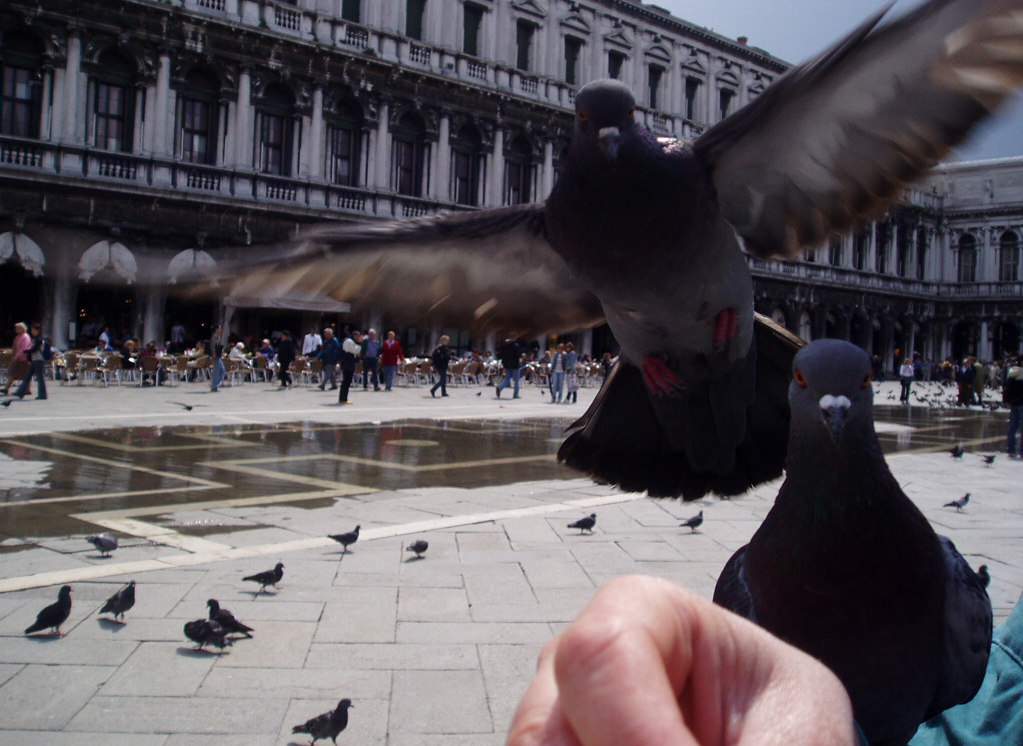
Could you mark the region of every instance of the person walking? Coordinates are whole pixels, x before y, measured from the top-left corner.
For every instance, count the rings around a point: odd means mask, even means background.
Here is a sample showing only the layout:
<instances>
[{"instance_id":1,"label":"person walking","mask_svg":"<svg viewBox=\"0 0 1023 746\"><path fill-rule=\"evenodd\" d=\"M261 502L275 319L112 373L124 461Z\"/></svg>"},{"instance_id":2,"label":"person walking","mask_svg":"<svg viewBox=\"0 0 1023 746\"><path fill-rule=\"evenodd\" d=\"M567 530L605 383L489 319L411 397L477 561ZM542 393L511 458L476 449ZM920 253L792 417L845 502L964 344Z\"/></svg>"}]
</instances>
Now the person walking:
<instances>
[{"instance_id":1,"label":"person walking","mask_svg":"<svg viewBox=\"0 0 1023 746\"><path fill-rule=\"evenodd\" d=\"M514 385L513 398L520 398L521 367L522 349L516 340L509 338L504 340L498 352L504 371L504 378L496 388L496 395L499 399L502 390L512 384Z\"/></svg>"},{"instance_id":2,"label":"person walking","mask_svg":"<svg viewBox=\"0 0 1023 746\"><path fill-rule=\"evenodd\" d=\"M278 366L278 371L282 389L285 389L293 383L289 368L296 358L297 350L294 340L292 339L289 331L285 330L281 332L281 339L277 351L276 359Z\"/></svg>"},{"instance_id":3,"label":"person walking","mask_svg":"<svg viewBox=\"0 0 1023 746\"><path fill-rule=\"evenodd\" d=\"M914 379L914 369L911 359L905 358L899 372L901 386L900 401L904 403L908 404L909 400L911 385Z\"/></svg>"},{"instance_id":4,"label":"person walking","mask_svg":"<svg viewBox=\"0 0 1023 746\"><path fill-rule=\"evenodd\" d=\"M226 371L223 359L224 349L224 339L221 325L217 323L214 327L210 340L210 346L209 353L213 359L213 367L211 381L211 392L217 392L223 380Z\"/></svg>"},{"instance_id":5,"label":"person walking","mask_svg":"<svg viewBox=\"0 0 1023 746\"><path fill-rule=\"evenodd\" d=\"M439 340L439 344L431 354L431 362L438 375L439 380L430 390L431 396L435 398L438 387L441 391L441 397L448 397L446 389L448 367L451 357L451 352L448 346L451 338L447 335L442 335Z\"/></svg>"},{"instance_id":6,"label":"person walking","mask_svg":"<svg viewBox=\"0 0 1023 746\"><path fill-rule=\"evenodd\" d=\"M1009 417L1007 435L1007 454L1012 459L1017 459L1023 456L1023 449L1017 440L1023 424L1023 367L1019 358L1011 357L1006 360L1005 382L1003 388L1003 401L1009 408Z\"/></svg>"},{"instance_id":7,"label":"person walking","mask_svg":"<svg viewBox=\"0 0 1023 746\"><path fill-rule=\"evenodd\" d=\"M43 337L41 324L37 322L31 325L31 345L28 352L29 368L14 395L21 400L27 394L33 375L36 379L37 385L37 400L47 400L47 395L45 383L45 366L52 358L52 351L48 340Z\"/></svg>"},{"instance_id":8,"label":"person walking","mask_svg":"<svg viewBox=\"0 0 1023 746\"><path fill-rule=\"evenodd\" d=\"M371 379L374 387L374 391L379 391L380 385L380 379L378 367L380 351L380 343L377 339L377 333L375 329L370 328L367 332L362 342L363 382L363 386L364 390L368 390L368 386Z\"/></svg>"},{"instance_id":9,"label":"person walking","mask_svg":"<svg viewBox=\"0 0 1023 746\"><path fill-rule=\"evenodd\" d=\"M398 364L405 361L401 345L397 339L394 331L387 331L387 337L381 345L380 358L379 362L384 375L384 381L385 391L391 391Z\"/></svg>"},{"instance_id":10,"label":"person walking","mask_svg":"<svg viewBox=\"0 0 1023 746\"><path fill-rule=\"evenodd\" d=\"M15 337L12 347L13 355L8 368L8 378L7 383L2 392L6 396L9 392L11 385L22 380L30 369L29 352L32 345L32 340L24 323L19 322L14 325Z\"/></svg>"},{"instance_id":11,"label":"person walking","mask_svg":"<svg viewBox=\"0 0 1023 746\"><path fill-rule=\"evenodd\" d=\"M356 366L356 362L361 353L362 334L358 331L353 331L351 336L347 337L342 344L341 362L342 376L342 381L339 393L339 405L353 404L348 397Z\"/></svg>"},{"instance_id":12,"label":"person walking","mask_svg":"<svg viewBox=\"0 0 1023 746\"><path fill-rule=\"evenodd\" d=\"M320 391L325 390L326 385L329 380L331 390L337 389L336 370L337 364L341 357L342 352L340 344L334 335L332 328L324 328L323 340L318 357L323 363L322 379L319 386Z\"/></svg>"},{"instance_id":13,"label":"person walking","mask_svg":"<svg viewBox=\"0 0 1023 746\"><path fill-rule=\"evenodd\" d=\"M567 357L564 344L558 344L555 353L551 359L550 370L550 390L552 398L550 403L560 403L562 399L565 380L565 374L567 367Z\"/></svg>"},{"instance_id":14,"label":"person walking","mask_svg":"<svg viewBox=\"0 0 1023 746\"><path fill-rule=\"evenodd\" d=\"M566 391L564 403L577 403L577 394L579 386L579 379L577 367L578 361L578 357L573 344L570 342L566 344L566 359L565 370Z\"/></svg>"}]
</instances>

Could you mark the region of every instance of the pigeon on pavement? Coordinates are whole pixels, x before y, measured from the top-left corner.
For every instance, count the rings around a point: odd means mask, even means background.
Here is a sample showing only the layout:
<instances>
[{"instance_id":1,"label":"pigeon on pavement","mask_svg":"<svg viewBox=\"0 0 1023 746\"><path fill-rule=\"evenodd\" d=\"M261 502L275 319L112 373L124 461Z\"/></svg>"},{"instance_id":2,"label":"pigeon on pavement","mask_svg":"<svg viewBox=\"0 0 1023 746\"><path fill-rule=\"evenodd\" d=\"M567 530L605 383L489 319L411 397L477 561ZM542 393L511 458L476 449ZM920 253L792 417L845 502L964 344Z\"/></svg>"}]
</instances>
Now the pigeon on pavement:
<instances>
[{"instance_id":1,"label":"pigeon on pavement","mask_svg":"<svg viewBox=\"0 0 1023 746\"><path fill-rule=\"evenodd\" d=\"M329 538L339 543L343 546L343 553L347 553L349 545L356 543L358 539L361 528L361 525L357 525L353 531L337 534L328 535Z\"/></svg>"},{"instance_id":2,"label":"pigeon on pavement","mask_svg":"<svg viewBox=\"0 0 1023 746\"><path fill-rule=\"evenodd\" d=\"M925 517L904 493L887 467L873 424L870 356L858 348L839 340L819 340L796 355L790 394L792 421L784 480L774 505L750 541L730 558L716 584L714 601L744 616L827 664L843 682L852 700L855 716L871 746L905 745L920 723L943 710L972 698L983 680L992 633L992 609L982 582L947 538L937 536Z\"/></svg>"},{"instance_id":3,"label":"pigeon on pavement","mask_svg":"<svg viewBox=\"0 0 1023 746\"><path fill-rule=\"evenodd\" d=\"M253 581L260 585L259 594L265 590L266 586L271 585L277 589L277 584L282 579L284 566L283 563L278 562L273 569L254 574L243 578L244 581Z\"/></svg>"},{"instance_id":4,"label":"pigeon on pavement","mask_svg":"<svg viewBox=\"0 0 1023 746\"><path fill-rule=\"evenodd\" d=\"M987 454L982 457L984 461L986 466L992 466L996 459L997 454Z\"/></svg>"},{"instance_id":5,"label":"pigeon on pavement","mask_svg":"<svg viewBox=\"0 0 1023 746\"><path fill-rule=\"evenodd\" d=\"M969 503L971 497L971 493L967 492L962 497L944 504L944 507L956 507L957 512L961 512L964 507Z\"/></svg>"},{"instance_id":6,"label":"pigeon on pavement","mask_svg":"<svg viewBox=\"0 0 1023 746\"><path fill-rule=\"evenodd\" d=\"M580 530L580 534L586 531L592 533L596 522L596 514L594 513L587 516L567 525L568 528L577 528Z\"/></svg>"},{"instance_id":7,"label":"pigeon on pavement","mask_svg":"<svg viewBox=\"0 0 1023 746\"><path fill-rule=\"evenodd\" d=\"M125 586L112 595L105 603L99 612L100 614L107 613L113 614L116 621L119 617L123 624L124 613L132 608L135 603L135 587L136 583L133 579Z\"/></svg>"},{"instance_id":8,"label":"pigeon on pavement","mask_svg":"<svg viewBox=\"0 0 1023 746\"><path fill-rule=\"evenodd\" d=\"M118 541L116 537L108 533L103 533L86 537L89 542L93 544L95 548L105 556L110 556L110 553L118 548Z\"/></svg>"},{"instance_id":9,"label":"pigeon on pavement","mask_svg":"<svg viewBox=\"0 0 1023 746\"><path fill-rule=\"evenodd\" d=\"M572 330L607 321L621 348L620 360L559 451L560 461L625 490L695 499L710 491L732 496L781 474L787 437L786 377L800 341L766 318L756 316L746 249L757 258L790 257L883 212L906 184L934 165L1023 81L1017 0L933 0L882 26L883 10L818 57L794 68L740 110L713 126L692 143L658 141L644 127L633 94L618 80L594 81L577 91L574 134L557 181L545 202L377 223L337 223L308 230L288 247L246 248L246 258L223 270L235 296L278 299L331 298L415 320L519 335Z\"/></svg>"},{"instance_id":10,"label":"pigeon on pavement","mask_svg":"<svg viewBox=\"0 0 1023 746\"><path fill-rule=\"evenodd\" d=\"M965 453L965 449L961 444L957 444L948 451L953 459L961 459Z\"/></svg>"},{"instance_id":11,"label":"pigeon on pavement","mask_svg":"<svg viewBox=\"0 0 1023 746\"><path fill-rule=\"evenodd\" d=\"M292 732L294 734L302 733L309 734L312 738L310 746L314 745L317 740L321 739L330 738L336 746L336 737L346 728L348 721L348 709L353 706L350 699L345 698L340 700L336 709L321 714L307 721L303 724L294 726Z\"/></svg>"},{"instance_id":12,"label":"pigeon on pavement","mask_svg":"<svg viewBox=\"0 0 1023 746\"><path fill-rule=\"evenodd\" d=\"M408 547L406 551L410 551L415 553L417 559L422 557L422 556L427 550L429 545L426 540L419 539L411 543Z\"/></svg>"},{"instance_id":13,"label":"pigeon on pavement","mask_svg":"<svg viewBox=\"0 0 1023 746\"><path fill-rule=\"evenodd\" d=\"M237 620L231 612L226 609L220 607L219 602L215 599L210 599L206 602L209 609L209 619L218 623L227 634L236 633L241 634L248 638L252 637L253 628L246 625Z\"/></svg>"},{"instance_id":14,"label":"pigeon on pavement","mask_svg":"<svg viewBox=\"0 0 1023 746\"><path fill-rule=\"evenodd\" d=\"M72 590L71 586L65 585L60 588L57 601L41 610L38 614L35 622L23 631L26 635L46 629L50 629L58 636L64 636L60 631L60 626L66 621L70 614L72 606L71 594Z\"/></svg>"},{"instance_id":15,"label":"pigeon on pavement","mask_svg":"<svg viewBox=\"0 0 1023 746\"><path fill-rule=\"evenodd\" d=\"M184 632L187 638L198 644L196 650L201 650L207 645L212 645L221 649L232 644L225 630L215 621L207 619L197 619L184 624Z\"/></svg>"},{"instance_id":16,"label":"pigeon on pavement","mask_svg":"<svg viewBox=\"0 0 1023 746\"><path fill-rule=\"evenodd\" d=\"M693 533L703 522L703 511L701 510L694 516L687 519L680 524L680 527L689 527Z\"/></svg>"}]
</instances>

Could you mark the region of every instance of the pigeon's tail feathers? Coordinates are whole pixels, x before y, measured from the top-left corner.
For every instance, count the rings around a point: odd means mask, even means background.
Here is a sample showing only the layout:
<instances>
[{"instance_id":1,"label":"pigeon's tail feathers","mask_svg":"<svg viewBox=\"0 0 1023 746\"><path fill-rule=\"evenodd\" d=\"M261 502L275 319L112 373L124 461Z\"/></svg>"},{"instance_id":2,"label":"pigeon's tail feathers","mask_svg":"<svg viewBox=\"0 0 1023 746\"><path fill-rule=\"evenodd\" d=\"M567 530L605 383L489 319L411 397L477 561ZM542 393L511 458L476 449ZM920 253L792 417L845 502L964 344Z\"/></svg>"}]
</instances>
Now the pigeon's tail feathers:
<instances>
[{"instance_id":1,"label":"pigeon's tail feathers","mask_svg":"<svg viewBox=\"0 0 1023 746\"><path fill-rule=\"evenodd\" d=\"M764 317L757 315L755 344L750 353L755 355L756 392L753 401L747 408L744 436L736 448L732 468L715 471L697 471L685 445L679 445L677 435L668 432L650 400L639 369L622 361L615 365L587 412L569 428L569 436L558 451L559 461L591 475L595 480L616 485L625 491L646 492L653 497L679 497L687 501L697 499L710 492L725 496L742 494L752 487L781 476L788 436L789 412L787 394L792 357L805 343ZM693 416L692 409L680 416Z\"/></svg>"},{"instance_id":2,"label":"pigeon's tail feathers","mask_svg":"<svg viewBox=\"0 0 1023 746\"><path fill-rule=\"evenodd\" d=\"M24 634L30 634L45 629L50 626L44 621L37 620L37 621L28 627L24 630Z\"/></svg>"},{"instance_id":3,"label":"pigeon's tail feathers","mask_svg":"<svg viewBox=\"0 0 1023 746\"><path fill-rule=\"evenodd\" d=\"M734 553L726 564L719 577L714 590L713 602L756 623L759 623L751 593L746 581L743 565L746 549L745 545Z\"/></svg>"}]
</instances>

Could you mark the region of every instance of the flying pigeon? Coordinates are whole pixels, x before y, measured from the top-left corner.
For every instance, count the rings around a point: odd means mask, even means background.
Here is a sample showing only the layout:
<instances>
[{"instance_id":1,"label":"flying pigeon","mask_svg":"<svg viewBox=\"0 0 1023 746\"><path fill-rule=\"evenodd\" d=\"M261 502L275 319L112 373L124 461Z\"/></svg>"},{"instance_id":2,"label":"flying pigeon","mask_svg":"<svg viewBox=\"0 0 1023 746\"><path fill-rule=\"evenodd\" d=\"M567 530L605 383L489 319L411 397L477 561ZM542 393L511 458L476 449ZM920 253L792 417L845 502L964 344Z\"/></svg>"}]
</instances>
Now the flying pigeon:
<instances>
[{"instance_id":1,"label":"flying pigeon","mask_svg":"<svg viewBox=\"0 0 1023 746\"><path fill-rule=\"evenodd\" d=\"M249 627L237 620L231 612L226 609L221 608L218 601L214 599L210 599L206 602L209 609L209 619L218 623L226 634L236 633L241 634L248 638L252 637L253 628Z\"/></svg>"},{"instance_id":2,"label":"flying pigeon","mask_svg":"<svg viewBox=\"0 0 1023 746\"><path fill-rule=\"evenodd\" d=\"M70 585L65 585L60 588L57 601L41 610L38 614L35 622L23 631L26 635L46 629L50 629L58 636L64 636L60 631L60 627L69 617L72 606L71 593L72 589Z\"/></svg>"},{"instance_id":3,"label":"flying pigeon","mask_svg":"<svg viewBox=\"0 0 1023 746\"><path fill-rule=\"evenodd\" d=\"M703 511L701 510L694 516L687 519L680 524L680 527L689 527L693 533L703 522Z\"/></svg>"},{"instance_id":4,"label":"flying pigeon","mask_svg":"<svg viewBox=\"0 0 1023 746\"><path fill-rule=\"evenodd\" d=\"M426 540L419 539L411 543L405 551L410 551L415 553L417 559L422 557L422 556L427 550L429 545Z\"/></svg>"},{"instance_id":5,"label":"flying pigeon","mask_svg":"<svg viewBox=\"0 0 1023 746\"><path fill-rule=\"evenodd\" d=\"M265 571L244 577L243 580L256 582L260 585L259 594L265 590L266 586L271 585L277 589L277 584L282 579L284 566L283 563L278 562L272 570Z\"/></svg>"},{"instance_id":6,"label":"flying pigeon","mask_svg":"<svg viewBox=\"0 0 1023 746\"><path fill-rule=\"evenodd\" d=\"M948 451L953 459L961 459L965 453L965 449L961 444L957 444Z\"/></svg>"},{"instance_id":7,"label":"flying pigeon","mask_svg":"<svg viewBox=\"0 0 1023 746\"><path fill-rule=\"evenodd\" d=\"M969 503L971 497L971 493L967 492L962 497L944 504L944 507L956 507L957 512L961 512L964 507Z\"/></svg>"},{"instance_id":8,"label":"flying pigeon","mask_svg":"<svg viewBox=\"0 0 1023 746\"><path fill-rule=\"evenodd\" d=\"M361 525L357 525L353 531L337 534L328 535L329 537L343 546L343 553L347 553L349 545L356 543L358 539L361 528Z\"/></svg>"},{"instance_id":9,"label":"flying pigeon","mask_svg":"<svg viewBox=\"0 0 1023 746\"><path fill-rule=\"evenodd\" d=\"M112 595L105 603L99 612L100 614L107 613L113 614L115 620L119 619L123 623L124 613L131 609L135 603L135 587L136 583L133 579L125 586Z\"/></svg>"},{"instance_id":10,"label":"flying pigeon","mask_svg":"<svg viewBox=\"0 0 1023 746\"><path fill-rule=\"evenodd\" d=\"M871 746L904 745L923 721L947 708L972 698L983 680L992 633L992 607L980 579L946 537L939 537L889 472L873 424L870 356L855 346L838 340L819 340L797 353L789 395L792 417L785 478L774 505L750 541L729 559L715 587L714 601L750 619L827 664L842 681L852 700L855 717Z\"/></svg>"},{"instance_id":11,"label":"flying pigeon","mask_svg":"<svg viewBox=\"0 0 1023 746\"><path fill-rule=\"evenodd\" d=\"M580 530L580 534L586 531L592 533L596 522L596 514L594 513L580 519L567 525L568 528L577 528Z\"/></svg>"},{"instance_id":12,"label":"flying pigeon","mask_svg":"<svg viewBox=\"0 0 1023 746\"><path fill-rule=\"evenodd\" d=\"M303 724L294 726L292 734L302 733L309 734L312 738L310 746L314 745L317 740L321 739L330 738L336 746L336 737L346 728L348 721L348 708L353 707L350 699L346 698L340 700L336 709L321 714L307 721Z\"/></svg>"},{"instance_id":13,"label":"flying pigeon","mask_svg":"<svg viewBox=\"0 0 1023 746\"><path fill-rule=\"evenodd\" d=\"M642 126L633 94L618 80L594 81L576 93L574 134L557 181L545 202L385 222L337 223L308 230L289 246L246 250L246 259L223 270L235 296L278 299L328 297L414 319L516 334L574 330L606 321L621 346L621 358L558 452L559 460L621 489L693 500L710 491L732 496L781 474L788 421L786 390L791 358L802 342L768 319L756 316L746 248L755 258L792 257L883 212L908 181L923 175L1023 81L1023 56L1014 52L1021 38L1016 0L933 0L882 26L883 10L815 59L794 68L756 98L690 143L658 141Z\"/></svg>"},{"instance_id":14,"label":"flying pigeon","mask_svg":"<svg viewBox=\"0 0 1023 746\"><path fill-rule=\"evenodd\" d=\"M231 640L226 636L227 632L215 621L207 619L200 619L187 622L184 626L184 632L187 638L198 644L196 650L201 650L207 645L212 645L221 649L232 644Z\"/></svg>"},{"instance_id":15,"label":"flying pigeon","mask_svg":"<svg viewBox=\"0 0 1023 746\"><path fill-rule=\"evenodd\" d=\"M118 548L118 541L116 537L108 533L103 533L87 537L86 538L92 545L105 556L110 556L110 553Z\"/></svg>"}]
</instances>

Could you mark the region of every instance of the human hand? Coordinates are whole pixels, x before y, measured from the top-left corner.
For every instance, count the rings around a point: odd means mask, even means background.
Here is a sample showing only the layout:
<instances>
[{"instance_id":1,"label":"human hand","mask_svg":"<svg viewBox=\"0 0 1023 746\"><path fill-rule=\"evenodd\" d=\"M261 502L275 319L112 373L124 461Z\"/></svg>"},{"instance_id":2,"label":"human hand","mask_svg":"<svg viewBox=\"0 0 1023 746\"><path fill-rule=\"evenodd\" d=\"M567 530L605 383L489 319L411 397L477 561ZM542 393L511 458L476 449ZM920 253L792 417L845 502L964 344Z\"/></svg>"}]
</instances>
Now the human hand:
<instances>
[{"instance_id":1,"label":"human hand","mask_svg":"<svg viewBox=\"0 0 1023 746\"><path fill-rule=\"evenodd\" d=\"M762 744L852 746L859 743L854 729L851 705L842 684L823 664L744 619L679 586L657 578L629 575L606 584L564 632L548 643L540 657L537 673L522 699L512 722L506 746L712 746L731 744Z\"/></svg>"}]
</instances>

